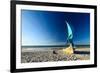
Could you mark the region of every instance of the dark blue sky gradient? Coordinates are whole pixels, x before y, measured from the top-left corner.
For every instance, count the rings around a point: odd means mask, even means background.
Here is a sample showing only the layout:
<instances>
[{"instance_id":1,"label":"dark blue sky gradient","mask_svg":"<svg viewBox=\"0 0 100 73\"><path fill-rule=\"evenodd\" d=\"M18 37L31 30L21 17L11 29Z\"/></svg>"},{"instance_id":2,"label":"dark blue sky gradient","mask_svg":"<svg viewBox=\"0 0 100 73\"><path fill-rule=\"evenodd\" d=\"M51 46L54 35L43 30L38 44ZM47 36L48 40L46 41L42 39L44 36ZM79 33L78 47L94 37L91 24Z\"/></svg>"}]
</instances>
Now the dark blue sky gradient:
<instances>
[{"instance_id":1,"label":"dark blue sky gradient","mask_svg":"<svg viewBox=\"0 0 100 73\"><path fill-rule=\"evenodd\" d=\"M72 29L73 33L73 40L75 44L89 44L90 42L90 14L88 13L80 13L64 12L43 11L27 10L22 10L21 14L22 18L21 20L22 26L22 45L65 45L67 42L67 26L65 22L66 20L69 23Z\"/></svg>"}]
</instances>

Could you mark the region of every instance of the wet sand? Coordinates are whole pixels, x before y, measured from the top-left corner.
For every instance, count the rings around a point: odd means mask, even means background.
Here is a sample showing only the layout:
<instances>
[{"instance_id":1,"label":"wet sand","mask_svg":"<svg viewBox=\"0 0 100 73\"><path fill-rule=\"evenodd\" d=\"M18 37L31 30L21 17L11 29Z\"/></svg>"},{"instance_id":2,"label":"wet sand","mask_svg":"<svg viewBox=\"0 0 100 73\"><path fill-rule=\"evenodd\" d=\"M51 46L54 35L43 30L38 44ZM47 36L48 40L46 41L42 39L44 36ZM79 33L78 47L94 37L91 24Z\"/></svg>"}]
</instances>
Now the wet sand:
<instances>
[{"instance_id":1,"label":"wet sand","mask_svg":"<svg viewBox=\"0 0 100 73\"><path fill-rule=\"evenodd\" d=\"M70 61L85 60L89 60L90 58L90 48L76 48L74 54L64 54L64 53L61 49L57 50L53 51L55 50L51 50L41 51L43 50L39 51L35 51L31 49L26 49L22 48L21 57L21 62L24 63L38 62L42 62L57 61Z\"/></svg>"}]
</instances>

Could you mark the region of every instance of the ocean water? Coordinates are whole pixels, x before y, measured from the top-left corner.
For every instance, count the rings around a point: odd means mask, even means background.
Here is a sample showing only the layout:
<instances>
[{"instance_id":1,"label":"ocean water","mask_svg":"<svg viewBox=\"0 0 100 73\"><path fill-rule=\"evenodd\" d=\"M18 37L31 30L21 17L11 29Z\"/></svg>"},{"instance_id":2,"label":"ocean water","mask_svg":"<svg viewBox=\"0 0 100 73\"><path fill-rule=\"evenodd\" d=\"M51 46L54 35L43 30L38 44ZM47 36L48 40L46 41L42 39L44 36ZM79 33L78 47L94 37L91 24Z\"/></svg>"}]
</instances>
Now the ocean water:
<instances>
[{"instance_id":1,"label":"ocean water","mask_svg":"<svg viewBox=\"0 0 100 73\"><path fill-rule=\"evenodd\" d=\"M67 47L49 47L45 46L47 47L43 46L42 47L38 46L37 47L35 46L36 47L32 46L22 46L22 49L27 49L34 50L38 51L36 50L57 50L62 49Z\"/></svg>"},{"instance_id":2,"label":"ocean water","mask_svg":"<svg viewBox=\"0 0 100 73\"><path fill-rule=\"evenodd\" d=\"M35 51L40 50L38 51L43 50L56 50L63 49L68 47L68 45L66 46L21 46L22 49L26 49L29 50L27 49L32 50L37 50ZM90 48L90 45L75 45L75 48L80 48L78 49L85 48Z\"/></svg>"}]
</instances>

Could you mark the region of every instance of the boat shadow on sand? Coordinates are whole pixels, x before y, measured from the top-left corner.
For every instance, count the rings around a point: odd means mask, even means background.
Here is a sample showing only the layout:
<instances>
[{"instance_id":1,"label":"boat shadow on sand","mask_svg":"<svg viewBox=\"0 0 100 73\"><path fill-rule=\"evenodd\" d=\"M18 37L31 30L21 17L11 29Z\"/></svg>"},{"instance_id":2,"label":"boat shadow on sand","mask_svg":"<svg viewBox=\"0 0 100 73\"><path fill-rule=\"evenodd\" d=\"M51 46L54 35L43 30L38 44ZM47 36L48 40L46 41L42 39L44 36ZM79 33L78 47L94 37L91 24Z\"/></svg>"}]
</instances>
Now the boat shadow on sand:
<instances>
[{"instance_id":1,"label":"boat shadow on sand","mask_svg":"<svg viewBox=\"0 0 100 73\"><path fill-rule=\"evenodd\" d=\"M74 54L90 54L90 52L86 51L74 51Z\"/></svg>"}]
</instances>

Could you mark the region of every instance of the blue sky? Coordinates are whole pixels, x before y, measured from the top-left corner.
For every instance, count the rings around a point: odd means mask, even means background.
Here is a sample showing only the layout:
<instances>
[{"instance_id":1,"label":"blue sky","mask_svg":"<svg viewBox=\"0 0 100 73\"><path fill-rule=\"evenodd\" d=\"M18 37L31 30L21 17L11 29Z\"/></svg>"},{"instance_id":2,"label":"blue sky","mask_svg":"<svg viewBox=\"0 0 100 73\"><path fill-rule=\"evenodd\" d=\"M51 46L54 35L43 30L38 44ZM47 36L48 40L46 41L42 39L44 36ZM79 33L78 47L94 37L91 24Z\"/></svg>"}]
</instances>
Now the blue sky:
<instances>
[{"instance_id":1,"label":"blue sky","mask_svg":"<svg viewBox=\"0 0 100 73\"><path fill-rule=\"evenodd\" d=\"M21 13L21 17L22 33L22 45L33 45L31 46L38 45L65 45L67 42L67 26L65 21L67 21L70 25L72 29L73 33L73 40L75 44L89 44L90 40L90 14L88 13L80 13L64 12L58 12L48 11L44 11L28 10L22 10Z\"/></svg>"}]
</instances>

